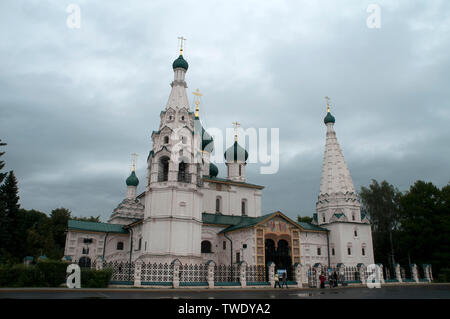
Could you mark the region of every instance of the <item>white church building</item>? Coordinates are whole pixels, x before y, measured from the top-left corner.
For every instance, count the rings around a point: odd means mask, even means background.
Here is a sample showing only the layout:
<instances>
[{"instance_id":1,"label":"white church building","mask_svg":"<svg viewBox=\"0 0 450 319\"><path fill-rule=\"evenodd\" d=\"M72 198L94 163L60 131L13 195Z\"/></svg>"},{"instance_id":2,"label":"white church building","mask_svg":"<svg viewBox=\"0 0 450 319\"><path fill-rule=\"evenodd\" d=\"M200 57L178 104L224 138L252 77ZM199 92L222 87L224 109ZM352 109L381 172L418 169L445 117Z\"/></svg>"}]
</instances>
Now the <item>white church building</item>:
<instances>
[{"instance_id":1,"label":"white church building","mask_svg":"<svg viewBox=\"0 0 450 319\"><path fill-rule=\"evenodd\" d=\"M200 264L212 261L218 265L231 265L244 261L249 265L266 265L272 261L277 268L290 269L294 264L334 266L341 264L349 266L374 264L371 228L370 222L360 207L351 177L334 130L335 118L331 115L329 107L324 120L326 128L326 139L320 190L312 223L298 222L279 212L264 212L261 202L264 186L252 184L246 174L247 151L240 145L236 133L234 143L224 154L227 171L225 177L219 177L217 166L210 162L210 155L214 150L214 141L203 127L199 117L198 89L195 112L192 112L188 101L186 77L188 66L181 49L179 57L173 62L174 78L167 104L160 114L160 125L151 135L153 145L147 159L147 173L144 193L137 194L138 178L133 167L131 174L126 180L126 196L114 210L107 223L100 223L69 220L65 248L65 259L88 265L97 260L168 263L178 259L182 264Z\"/></svg>"}]
</instances>

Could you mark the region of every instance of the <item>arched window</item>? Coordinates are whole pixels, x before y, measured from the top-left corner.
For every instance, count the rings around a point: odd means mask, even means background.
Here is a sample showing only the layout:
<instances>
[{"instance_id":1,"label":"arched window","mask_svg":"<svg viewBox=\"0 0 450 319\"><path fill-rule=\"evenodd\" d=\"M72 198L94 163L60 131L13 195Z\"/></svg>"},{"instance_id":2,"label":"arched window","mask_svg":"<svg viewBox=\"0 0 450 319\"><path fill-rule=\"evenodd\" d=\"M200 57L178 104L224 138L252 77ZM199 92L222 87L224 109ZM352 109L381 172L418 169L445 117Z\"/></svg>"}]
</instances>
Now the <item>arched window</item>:
<instances>
[{"instance_id":1,"label":"arched window","mask_svg":"<svg viewBox=\"0 0 450 319\"><path fill-rule=\"evenodd\" d=\"M362 244L362 252L361 250L362 256L364 256L366 255L366 245L364 244Z\"/></svg>"},{"instance_id":2,"label":"arched window","mask_svg":"<svg viewBox=\"0 0 450 319\"><path fill-rule=\"evenodd\" d=\"M353 244L349 243L347 245L347 253L350 257L352 254L352 245Z\"/></svg>"},{"instance_id":3,"label":"arched window","mask_svg":"<svg viewBox=\"0 0 450 319\"><path fill-rule=\"evenodd\" d=\"M79 259L78 265L83 268L85 267L86 268L90 268L91 266L91 259L88 257L84 256Z\"/></svg>"},{"instance_id":4,"label":"arched window","mask_svg":"<svg viewBox=\"0 0 450 319\"><path fill-rule=\"evenodd\" d=\"M216 198L216 210L217 214L219 212L221 212L221 198L222 197L218 196Z\"/></svg>"},{"instance_id":5,"label":"arched window","mask_svg":"<svg viewBox=\"0 0 450 319\"><path fill-rule=\"evenodd\" d=\"M326 221L324 213L322 216L323 222L327 222Z\"/></svg>"},{"instance_id":6,"label":"arched window","mask_svg":"<svg viewBox=\"0 0 450 319\"><path fill-rule=\"evenodd\" d=\"M164 139L164 144L168 144L169 142L169 136L165 136Z\"/></svg>"},{"instance_id":7,"label":"arched window","mask_svg":"<svg viewBox=\"0 0 450 319\"><path fill-rule=\"evenodd\" d=\"M184 121L185 119L184 115L183 117L182 115L181 120Z\"/></svg>"},{"instance_id":8,"label":"arched window","mask_svg":"<svg viewBox=\"0 0 450 319\"><path fill-rule=\"evenodd\" d=\"M317 255L320 256L321 254L321 249L319 246L317 249Z\"/></svg>"},{"instance_id":9,"label":"arched window","mask_svg":"<svg viewBox=\"0 0 450 319\"><path fill-rule=\"evenodd\" d=\"M352 213L352 221L355 221L355 213Z\"/></svg>"},{"instance_id":10,"label":"arched window","mask_svg":"<svg viewBox=\"0 0 450 319\"><path fill-rule=\"evenodd\" d=\"M335 253L335 248L330 249L332 250L332 254L334 257Z\"/></svg>"},{"instance_id":11,"label":"arched window","mask_svg":"<svg viewBox=\"0 0 450 319\"><path fill-rule=\"evenodd\" d=\"M239 176L241 176L241 165L239 165Z\"/></svg>"},{"instance_id":12,"label":"arched window","mask_svg":"<svg viewBox=\"0 0 450 319\"><path fill-rule=\"evenodd\" d=\"M241 202L241 212L242 216L247 216L246 206L246 202L247 202L244 198Z\"/></svg>"},{"instance_id":13,"label":"arched window","mask_svg":"<svg viewBox=\"0 0 450 319\"><path fill-rule=\"evenodd\" d=\"M139 238L138 246L138 250L141 250L142 238Z\"/></svg>"},{"instance_id":14,"label":"arched window","mask_svg":"<svg viewBox=\"0 0 450 319\"><path fill-rule=\"evenodd\" d=\"M190 183L188 171L187 173L187 164L183 162L181 162L179 163L178 176L178 181L188 183Z\"/></svg>"},{"instance_id":15,"label":"arched window","mask_svg":"<svg viewBox=\"0 0 450 319\"><path fill-rule=\"evenodd\" d=\"M158 181L160 182L164 181L168 181L169 165L169 158L165 156L166 157L162 157L159 162Z\"/></svg>"},{"instance_id":16,"label":"arched window","mask_svg":"<svg viewBox=\"0 0 450 319\"><path fill-rule=\"evenodd\" d=\"M355 227L354 232L354 237L358 237L358 231Z\"/></svg>"},{"instance_id":17,"label":"arched window","mask_svg":"<svg viewBox=\"0 0 450 319\"><path fill-rule=\"evenodd\" d=\"M209 253L213 252L211 250L211 242L206 240L201 242L201 253Z\"/></svg>"},{"instance_id":18,"label":"arched window","mask_svg":"<svg viewBox=\"0 0 450 319\"><path fill-rule=\"evenodd\" d=\"M123 242L118 242L116 248L118 250L123 250L124 246Z\"/></svg>"}]
</instances>

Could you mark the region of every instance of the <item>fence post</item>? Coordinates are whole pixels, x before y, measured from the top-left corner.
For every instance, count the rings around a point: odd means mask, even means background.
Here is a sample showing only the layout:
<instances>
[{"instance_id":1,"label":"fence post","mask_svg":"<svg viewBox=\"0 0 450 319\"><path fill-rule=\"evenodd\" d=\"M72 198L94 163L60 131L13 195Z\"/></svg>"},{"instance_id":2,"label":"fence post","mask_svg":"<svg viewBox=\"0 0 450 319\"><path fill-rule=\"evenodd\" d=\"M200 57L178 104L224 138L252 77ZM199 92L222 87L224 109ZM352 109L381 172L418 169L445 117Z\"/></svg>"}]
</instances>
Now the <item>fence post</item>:
<instances>
[{"instance_id":1,"label":"fence post","mask_svg":"<svg viewBox=\"0 0 450 319\"><path fill-rule=\"evenodd\" d=\"M297 281L297 287L301 288L303 286L302 281L302 265L299 263L295 263L294 265L295 279L296 283Z\"/></svg>"},{"instance_id":2,"label":"fence post","mask_svg":"<svg viewBox=\"0 0 450 319\"><path fill-rule=\"evenodd\" d=\"M403 280L402 279L400 265L398 263L394 264L395 271L396 277L396 278L400 284Z\"/></svg>"},{"instance_id":3,"label":"fence post","mask_svg":"<svg viewBox=\"0 0 450 319\"><path fill-rule=\"evenodd\" d=\"M177 259L176 259L172 261L171 265L173 268L173 275L172 280L173 288L177 288L179 287L180 279L180 268L181 262Z\"/></svg>"},{"instance_id":4,"label":"fence post","mask_svg":"<svg viewBox=\"0 0 450 319\"><path fill-rule=\"evenodd\" d=\"M430 269L430 265L426 264L423 264L422 267L423 267L424 275L425 279L430 282L431 282Z\"/></svg>"},{"instance_id":5,"label":"fence post","mask_svg":"<svg viewBox=\"0 0 450 319\"><path fill-rule=\"evenodd\" d=\"M385 267L380 263L378 264L377 264L380 268L380 283L383 284L385 283L384 278L384 271L383 267Z\"/></svg>"},{"instance_id":6,"label":"fence post","mask_svg":"<svg viewBox=\"0 0 450 319\"><path fill-rule=\"evenodd\" d=\"M433 281L432 269L432 265L430 264L429 263L428 268L430 281Z\"/></svg>"},{"instance_id":7,"label":"fence post","mask_svg":"<svg viewBox=\"0 0 450 319\"><path fill-rule=\"evenodd\" d=\"M141 273L143 264L142 260L136 260L135 264L134 279L134 286L137 287L141 287Z\"/></svg>"},{"instance_id":8,"label":"fence post","mask_svg":"<svg viewBox=\"0 0 450 319\"><path fill-rule=\"evenodd\" d=\"M359 264L358 267L359 272L360 276L361 283L364 285L366 284L365 267L363 264Z\"/></svg>"},{"instance_id":9,"label":"fence post","mask_svg":"<svg viewBox=\"0 0 450 319\"><path fill-rule=\"evenodd\" d=\"M243 262L240 262L240 268L239 266L240 272L240 279L241 287L245 288L246 286L246 279L247 263L245 261L241 261Z\"/></svg>"},{"instance_id":10,"label":"fence post","mask_svg":"<svg viewBox=\"0 0 450 319\"><path fill-rule=\"evenodd\" d=\"M208 271L207 276L208 284L209 288L214 288L214 276L215 262L211 260L209 260L208 262L207 260Z\"/></svg>"},{"instance_id":11,"label":"fence post","mask_svg":"<svg viewBox=\"0 0 450 319\"><path fill-rule=\"evenodd\" d=\"M275 264L273 262L269 262L267 266L268 266L268 274L270 285L273 287L275 284L275 279L274 275L275 269Z\"/></svg>"},{"instance_id":12,"label":"fence post","mask_svg":"<svg viewBox=\"0 0 450 319\"><path fill-rule=\"evenodd\" d=\"M410 264L411 274L412 279L417 283L419 282L418 273L417 265L415 264Z\"/></svg>"},{"instance_id":13,"label":"fence post","mask_svg":"<svg viewBox=\"0 0 450 319\"><path fill-rule=\"evenodd\" d=\"M95 269L97 270L101 270L103 269L103 265L104 261L102 257L98 257L95 261Z\"/></svg>"}]
</instances>

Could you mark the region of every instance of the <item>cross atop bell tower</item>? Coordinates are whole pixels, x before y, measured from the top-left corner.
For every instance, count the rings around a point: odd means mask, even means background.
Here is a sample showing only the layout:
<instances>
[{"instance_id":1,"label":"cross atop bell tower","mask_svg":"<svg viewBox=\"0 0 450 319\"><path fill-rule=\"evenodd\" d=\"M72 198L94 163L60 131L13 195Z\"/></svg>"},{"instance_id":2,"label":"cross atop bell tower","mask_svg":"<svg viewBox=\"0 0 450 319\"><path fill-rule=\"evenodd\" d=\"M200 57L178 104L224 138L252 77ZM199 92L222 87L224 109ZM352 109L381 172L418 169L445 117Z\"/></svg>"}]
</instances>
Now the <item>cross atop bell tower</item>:
<instances>
[{"instance_id":1,"label":"cross atop bell tower","mask_svg":"<svg viewBox=\"0 0 450 319\"><path fill-rule=\"evenodd\" d=\"M177 38L180 40L180 55L183 55L183 41L184 41L188 40L182 36Z\"/></svg>"}]
</instances>

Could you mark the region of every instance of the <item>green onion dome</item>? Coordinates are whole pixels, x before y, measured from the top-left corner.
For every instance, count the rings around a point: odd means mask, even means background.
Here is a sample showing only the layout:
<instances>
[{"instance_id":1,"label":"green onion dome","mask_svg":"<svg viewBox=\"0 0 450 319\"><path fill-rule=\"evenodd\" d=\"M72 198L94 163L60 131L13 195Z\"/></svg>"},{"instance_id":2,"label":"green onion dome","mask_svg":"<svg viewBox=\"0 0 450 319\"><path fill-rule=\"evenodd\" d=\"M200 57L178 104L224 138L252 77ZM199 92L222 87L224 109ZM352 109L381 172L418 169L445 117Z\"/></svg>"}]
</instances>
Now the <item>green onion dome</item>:
<instances>
[{"instance_id":1,"label":"green onion dome","mask_svg":"<svg viewBox=\"0 0 450 319\"><path fill-rule=\"evenodd\" d=\"M215 164L211 163L210 164L209 175L212 177L217 177L218 173L218 168Z\"/></svg>"},{"instance_id":2,"label":"green onion dome","mask_svg":"<svg viewBox=\"0 0 450 319\"><path fill-rule=\"evenodd\" d=\"M188 69L188 62L184 59L182 55L180 53L180 55L173 63L173 69L180 68L182 68L186 70Z\"/></svg>"},{"instance_id":3,"label":"green onion dome","mask_svg":"<svg viewBox=\"0 0 450 319\"><path fill-rule=\"evenodd\" d=\"M225 159L229 162L236 161L240 161L245 162L248 158L248 152L243 148L235 141L233 145L227 149L225 153L224 154Z\"/></svg>"},{"instance_id":4,"label":"green onion dome","mask_svg":"<svg viewBox=\"0 0 450 319\"><path fill-rule=\"evenodd\" d=\"M324 119L324 122L325 124L330 123L335 123L335 120L334 115L333 117L329 111Z\"/></svg>"},{"instance_id":5,"label":"green onion dome","mask_svg":"<svg viewBox=\"0 0 450 319\"><path fill-rule=\"evenodd\" d=\"M209 134L204 128L201 123L198 117L195 117L194 132L194 134L197 134L201 132L201 137L200 135L201 141L201 147L202 151L206 151L207 152L212 153L214 149L214 143L213 138Z\"/></svg>"},{"instance_id":6,"label":"green onion dome","mask_svg":"<svg viewBox=\"0 0 450 319\"><path fill-rule=\"evenodd\" d=\"M136 186L134 187L138 186L139 182L139 181L135 173L135 171L132 171L131 175L126 179L126 182L127 186Z\"/></svg>"}]
</instances>

